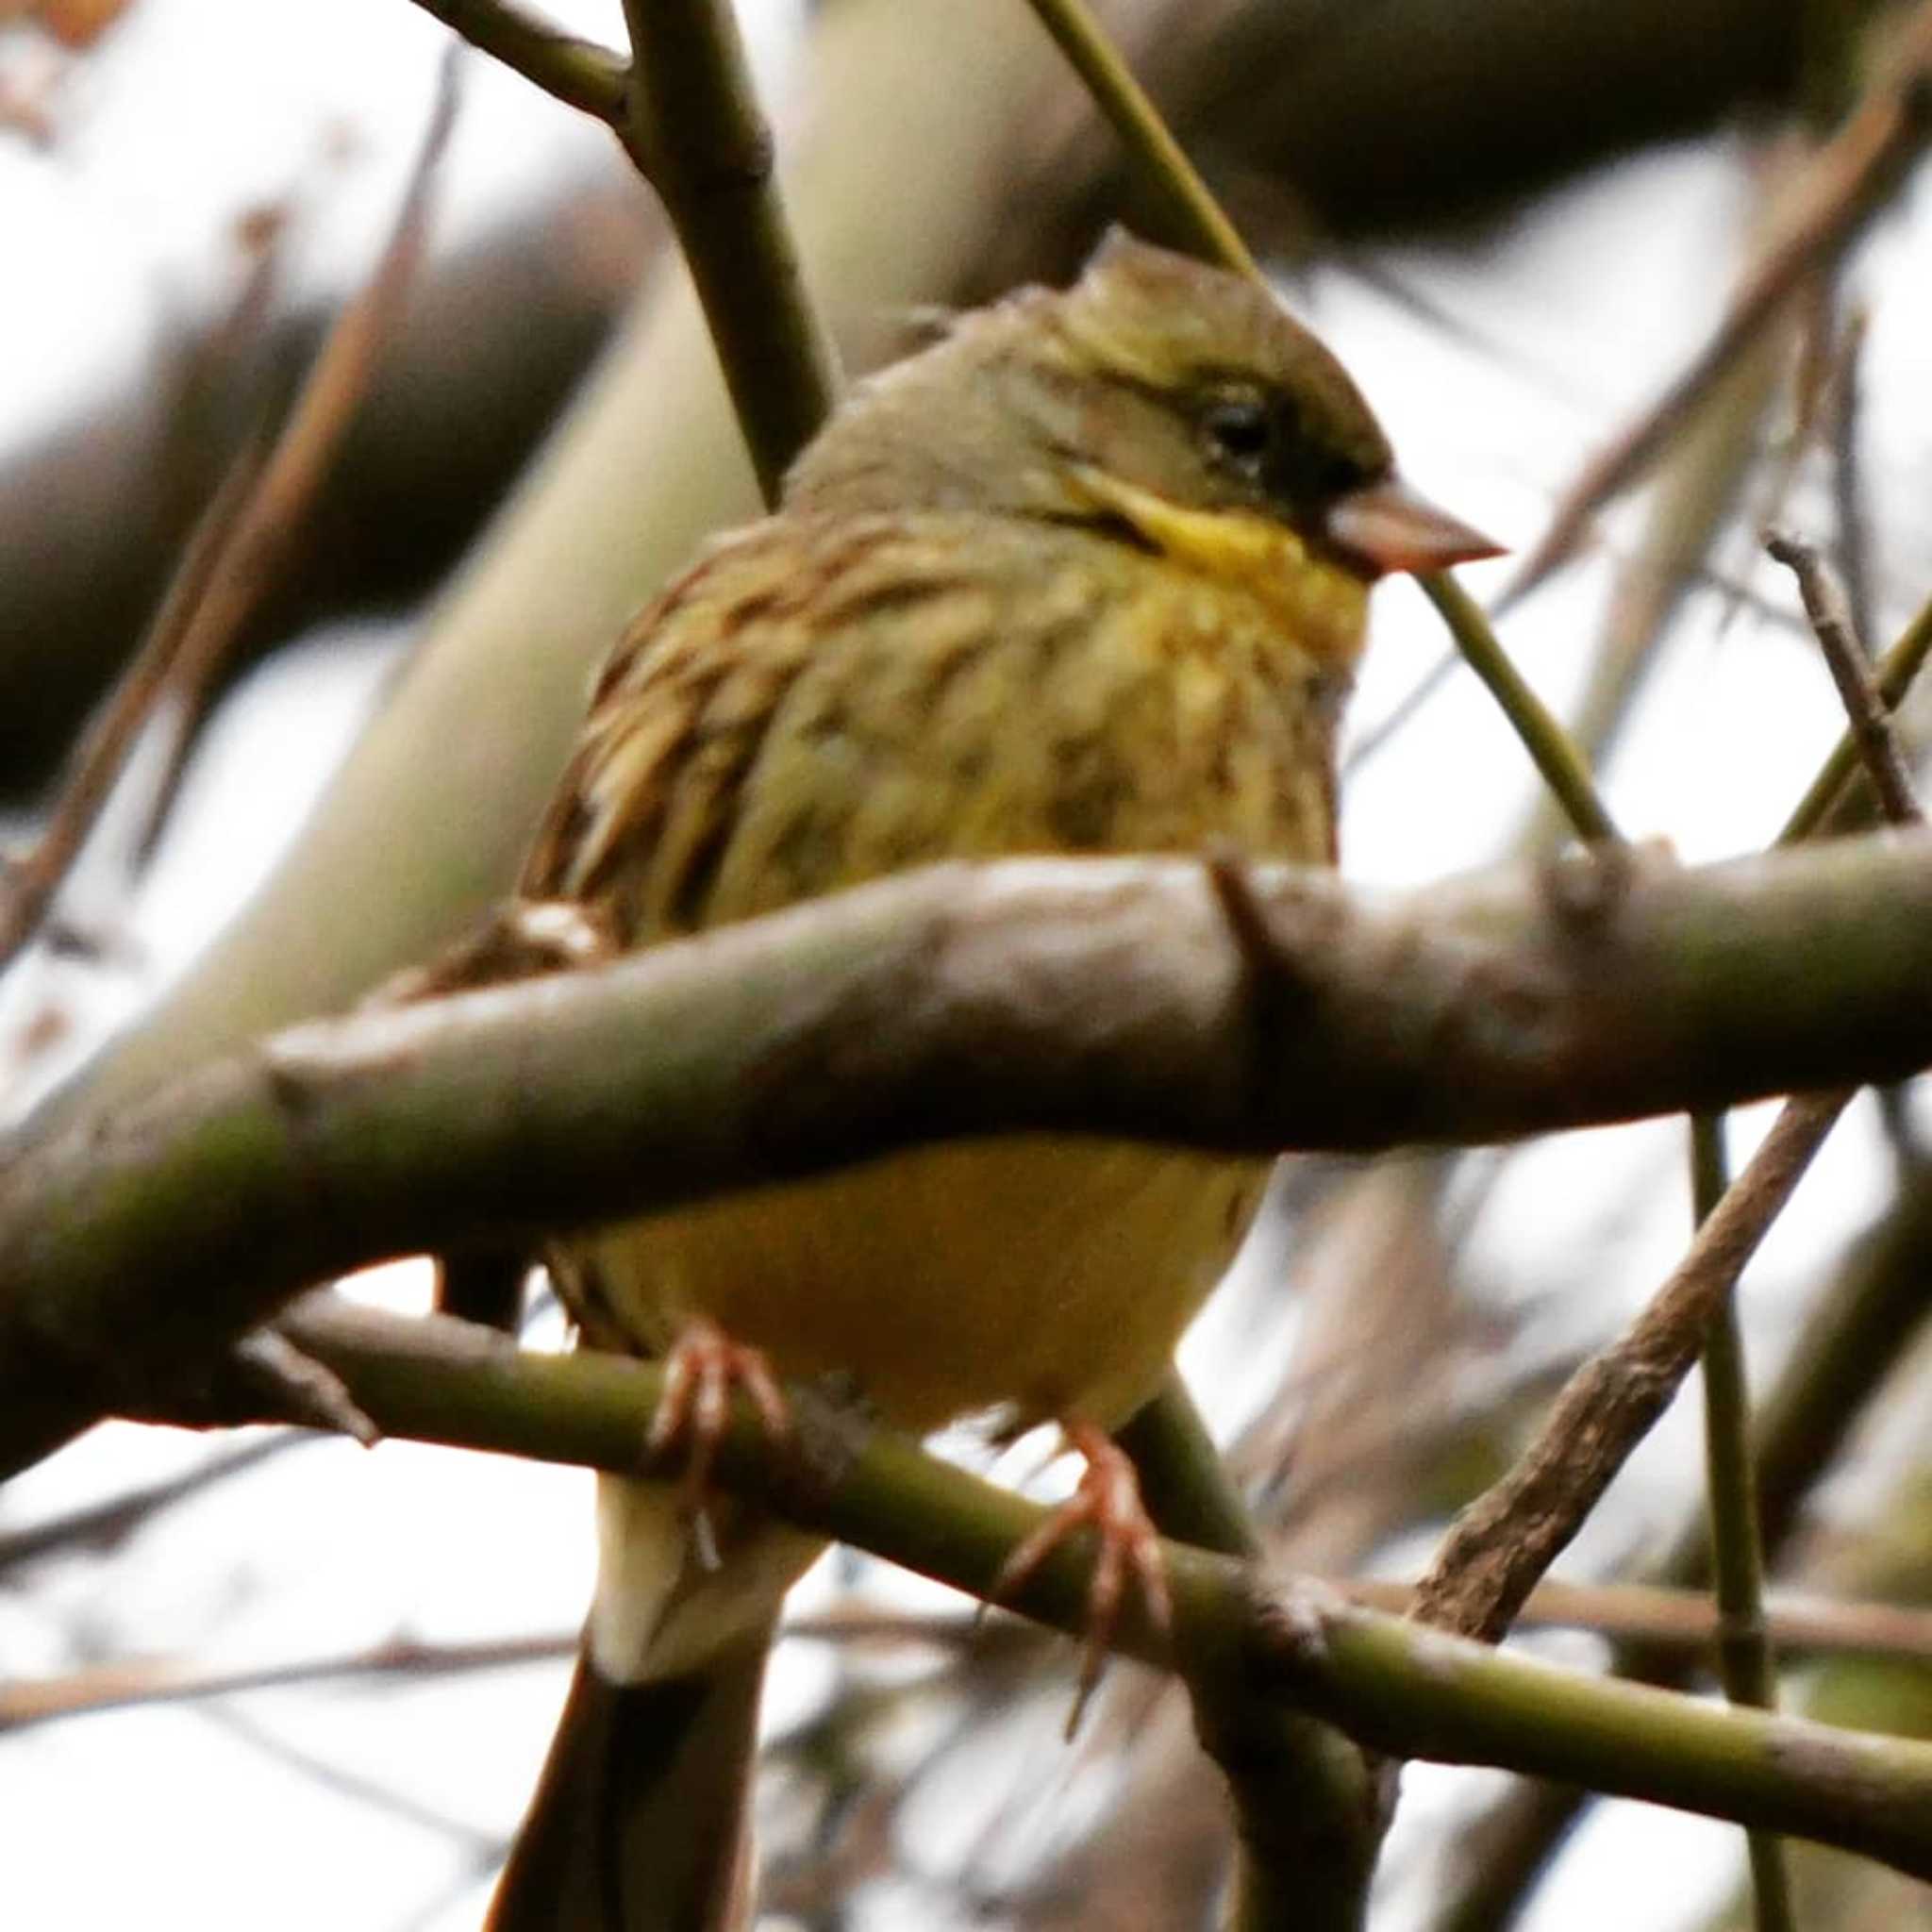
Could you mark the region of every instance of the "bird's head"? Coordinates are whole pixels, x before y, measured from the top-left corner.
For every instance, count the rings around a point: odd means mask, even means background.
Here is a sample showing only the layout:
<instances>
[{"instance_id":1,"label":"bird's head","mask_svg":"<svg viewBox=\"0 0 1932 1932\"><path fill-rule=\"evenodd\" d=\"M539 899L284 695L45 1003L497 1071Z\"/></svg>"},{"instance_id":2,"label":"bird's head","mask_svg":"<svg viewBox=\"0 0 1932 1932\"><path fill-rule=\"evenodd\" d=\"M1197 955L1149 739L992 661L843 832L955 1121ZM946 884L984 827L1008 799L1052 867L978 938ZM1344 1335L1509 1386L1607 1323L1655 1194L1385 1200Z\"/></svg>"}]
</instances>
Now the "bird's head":
<instances>
[{"instance_id":1,"label":"bird's head","mask_svg":"<svg viewBox=\"0 0 1932 1932\"><path fill-rule=\"evenodd\" d=\"M1108 525L1204 569L1242 574L1308 561L1363 581L1391 571L1430 570L1496 553L1496 545L1411 492L1397 475L1388 441L1352 380L1332 355L1258 284L1113 230L1069 290L1028 289L958 320L940 342L862 384L799 461L787 484L787 505L806 509L971 508Z\"/></svg>"}]
</instances>

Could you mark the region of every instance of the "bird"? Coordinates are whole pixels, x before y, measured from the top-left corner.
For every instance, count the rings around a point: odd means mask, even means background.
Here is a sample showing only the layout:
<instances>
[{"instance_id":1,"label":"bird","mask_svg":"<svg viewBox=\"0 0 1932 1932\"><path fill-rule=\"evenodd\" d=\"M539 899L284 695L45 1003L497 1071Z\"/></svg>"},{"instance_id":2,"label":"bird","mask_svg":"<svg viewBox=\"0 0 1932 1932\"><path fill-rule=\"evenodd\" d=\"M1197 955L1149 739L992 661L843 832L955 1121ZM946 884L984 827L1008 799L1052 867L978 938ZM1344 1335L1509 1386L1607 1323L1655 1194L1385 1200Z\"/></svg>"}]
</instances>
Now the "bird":
<instances>
[{"instance_id":1,"label":"bird","mask_svg":"<svg viewBox=\"0 0 1932 1932\"><path fill-rule=\"evenodd\" d=\"M1069 287L1027 287L952 319L932 343L857 385L791 467L772 514L712 541L627 627L597 680L585 724L521 876L523 901L579 908L624 951L672 941L931 861L1032 854L1233 852L1317 866L1336 862L1336 741L1375 578L1495 555L1496 545L1411 491L1357 384L1264 284L1112 230ZM1114 1430L1155 1392L1184 1328L1224 1271L1258 1205L1266 1164L1192 1151L1025 1135L945 1144L571 1236L554 1245L550 1271L585 1342L668 1364L657 1436L687 1430L736 1386L785 1434L783 1382L830 1378L883 1423L919 1434L980 1412L1064 1426L1090 1466L1060 1526L1089 1521L1158 1592ZM687 1490L608 1474L599 1480L599 1577L563 1719L491 1905L491 1932L717 1932L743 1922L753 1888L747 1819L759 1690L786 1590L819 1551L814 1539L725 1497L707 1498L697 1535Z\"/></svg>"}]
</instances>

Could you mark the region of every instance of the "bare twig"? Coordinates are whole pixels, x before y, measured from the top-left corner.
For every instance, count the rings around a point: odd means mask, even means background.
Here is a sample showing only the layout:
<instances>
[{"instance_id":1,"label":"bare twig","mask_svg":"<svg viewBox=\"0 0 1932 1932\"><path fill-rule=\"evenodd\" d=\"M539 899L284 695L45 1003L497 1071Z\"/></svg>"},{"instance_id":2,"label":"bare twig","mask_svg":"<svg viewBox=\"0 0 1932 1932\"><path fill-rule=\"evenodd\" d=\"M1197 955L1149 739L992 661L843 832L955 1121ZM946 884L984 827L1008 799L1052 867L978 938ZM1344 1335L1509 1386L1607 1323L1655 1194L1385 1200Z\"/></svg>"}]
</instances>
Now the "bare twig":
<instances>
[{"instance_id":1,"label":"bare twig","mask_svg":"<svg viewBox=\"0 0 1932 1932\"><path fill-rule=\"evenodd\" d=\"M192 726L221 665L293 558L314 503L366 394L382 352L392 338L425 250L434 185L458 108L460 65L453 51L441 67L436 100L389 238L366 284L337 316L287 419L222 549L166 676L167 691L175 706L174 755L150 813L150 840L170 807Z\"/></svg>"},{"instance_id":2,"label":"bare twig","mask_svg":"<svg viewBox=\"0 0 1932 1932\"><path fill-rule=\"evenodd\" d=\"M1527 749L1544 781L1580 839L1594 841L1614 841L1621 836L1594 786L1586 758L1500 648L1490 618L1447 573L1422 577L1421 584L1450 630L1462 656L1488 689Z\"/></svg>"},{"instance_id":3,"label":"bare twig","mask_svg":"<svg viewBox=\"0 0 1932 1932\"><path fill-rule=\"evenodd\" d=\"M1572 1377L1535 1441L1512 1471L1458 1518L1416 1593L1413 1612L1424 1622L1491 1641L1503 1635L1535 1582L1572 1538L1634 1447L1660 1415L1701 1353L1710 1322L1796 1185L1850 1096L1836 1094L1790 1102L1744 1172L1703 1224L1684 1258L1630 1329Z\"/></svg>"},{"instance_id":4,"label":"bare twig","mask_svg":"<svg viewBox=\"0 0 1932 1932\"><path fill-rule=\"evenodd\" d=\"M1865 648L1856 635L1843 592L1815 548L1787 534L1769 531L1764 539L1769 556L1793 572L1807 612L1848 718L1851 734L1887 820L1895 824L1923 823L1923 817Z\"/></svg>"},{"instance_id":5,"label":"bare twig","mask_svg":"<svg viewBox=\"0 0 1932 1932\"><path fill-rule=\"evenodd\" d=\"M1735 1291L1724 1294L1707 1325L1702 1357L1706 1463L1718 1623L1716 1643L1720 1680L1731 1703L1766 1711L1776 1708L1776 1672L1764 1605L1764 1550L1757 1507L1757 1480L1750 1441L1748 1383L1742 1333ZM1789 1863L1781 1838L1755 1829L1746 1835L1757 1932L1795 1932ZM1699 1226L1706 1223L1731 1188L1724 1115L1698 1114L1691 1123L1692 1208Z\"/></svg>"},{"instance_id":6,"label":"bare twig","mask_svg":"<svg viewBox=\"0 0 1932 1932\"><path fill-rule=\"evenodd\" d=\"M1579 1584L1545 1578L1533 1589L1517 1619L1517 1627L1585 1629L1608 1638L1679 1648L1692 1654L1707 1654L1719 1634L1720 1619L1707 1595L1698 1591L1626 1583ZM1767 1630L1782 1651L1932 1661L1932 1611L1887 1604L1829 1602L1820 1599L1774 1593L1766 1602ZM1413 1587L1403 1582L1339 1579L1334 1587L1373 1608L1406 1610Z\"/></svg>"},{"instance_id":7,"label":"bare twig","mask_svg":"<svg viewBox=\"0 0 1932 1932\"><path fill-rule=\"evenodd\" d=\"M1247 245L1083 0L1029 0L1029 5L1082 80L1169 218L1204 258L1259 280L1259 271Z\"/></svg>"},{"instance_id":8,"label":"bare twig","mask_svg":"<svg viewBox=\"0 0 1932 1932\"><path fill-rule=\"evenodd\" d=\"M1796 843L1827 827L1837 828L1847 804L1857 796L1861 761L1857 735L1849 724L1779 833L1779 845ZM1875 668L1874 682L1878 699L1889 710L1898 706L1932 653L1932 600L1927 601Z\"/></svg>"},{"instance_id":9,"label":"bare twig","mask_svg":"<svg viewBox=\"0 0 1932 1932\"><path fill-rule=\"evenodd\" d=\"M278 1433L212 1455L184 1473L140 1489L120 1493L0 1537L0 1577L17 1568L74 1550L110 1552L168 1509L314 1439L292 1433Z\"/></svg>"},{"instance_id":10,"label":"bare twig","mask_svg":"<svg viewBox=\"0 0 1932 1932\"><path fill-rule=\"evenodd\" d=\"M268 1402L294 1424L343 1433L366 1448L380 1441L380 1429L357 1405L339 1378L274 1328L262 1328L243 1337L236 1347L233 1365L245 1383L259 1384Z\"/></svg>"},{"instance_id":11,"label":"bare twig","mask_svg":"<svg viewBox=\"0 0 1932 1932\"><path fill-rule=\"evenodd\" d=\"M1647 411L1585 469L1499 602L1499 610L1525 596L1572 556L1592 514L1635 480L1664 447L1675 427L1742 348L1765 326L1807 276L1837 260L1891 198L1918 158L1928 135L1927 76L1932 75L1932 7L1922 7L1899 43L1896 59L1836 136L1821 148L1793 188L1780 230L1746 273L1715 331Z\"/></svg>"},{"instance_id":12,"label":"bare twig","mask_svg":"<svg viewBox=\"0 0 1932 1932\"><path fill-rule=\"evenodd\" d=\"M191 1659L161 1657L119 1659L48 1677L15 1679L0 1687L0 1730L143 1706L200 1701L266 1689L384 1677L421 1679L491 1672L566 1659L577 1649L581 1632L573 1629L472 1641L427 1642L405 1637L349 1652L252 1665L203 1666ZM1707 1652L1719 1629L1708 1597L1694 1591L1625 1584L1574 1584L1545 1579L1531 1592L1516 1623L1519 1628L1575 1629L1699 1655ZM1829 1601L1792 1595L1767 1605L1768 1627L1781 1650L1793 1654L1932 1663L1932 1611L1888 1604ZM977 1657L989 1644L1028 1632L1024 1624L991 1624L958 1613L876 1610L859 1605L790 1618L780 1633L788 1641L833 1646L911 1646ZM1338 1577L1316 1579L1350 1602L1392 1615L1404 1612L1414 1585L1401 1580Z\"/></svg>"},{"instance_id":13,"label":"bare twig","mask_svg":"<svg viewBox=\"0 0 1932 1932\"><path fill-rule=\"evenodd\" d=\"M607 48L566 32L510 0L416 0L416 4L449 26L471 44L507 65L558 100L617 129L623 122L628 70L625 58Z\"/></svg>"},{"instance_id":14,"label":"bare twig","mask_svg":"<svg viewBox=\"0 0 1932 1932\"><path fill-rule=\"evenodd\" d=\"M1835 518L1838 559L1856 635L1868 640L1874 635L1871 527L1865 496L1861 437L1863 353L1869 331L1869 315L1862 307L1854 307L1839 328L1828 400L1832 497Z\"/></svg>"},{"instance_id":15,"label":"bare twig","mask_svg":"<svg viewBox=\"0 0 1932 1932\"><path fill-rule=\"evenodd\" d=\"M76 747L57 802L32 850L23 858L8 859L0 871L0 967L10 961L44 924L57 894L99 818L133 748L159 703L215 572L242 516L256 467L251 456L234 465L200 522L152 625L109 700Z\"/></svg>"},{"instance_id":16,"label":"bare twig","mask_svg":"<svg viewBox=\"0 0 1932 1932\"><path fill-rule=\"evenodd\" d=\"M435 1645L401 1639L347 1654L293 1659L275 1664L211 1669L170 1658L134 1658L95 1665L59 1676L37 1680L14 1679L0 1689L0 1732L38 1723L135 1707L204 1700L259 1690L382 1676L424 1678L512 1667L568 1657L578 1647L579 1632Z\"/></svg>"}]
</instances>

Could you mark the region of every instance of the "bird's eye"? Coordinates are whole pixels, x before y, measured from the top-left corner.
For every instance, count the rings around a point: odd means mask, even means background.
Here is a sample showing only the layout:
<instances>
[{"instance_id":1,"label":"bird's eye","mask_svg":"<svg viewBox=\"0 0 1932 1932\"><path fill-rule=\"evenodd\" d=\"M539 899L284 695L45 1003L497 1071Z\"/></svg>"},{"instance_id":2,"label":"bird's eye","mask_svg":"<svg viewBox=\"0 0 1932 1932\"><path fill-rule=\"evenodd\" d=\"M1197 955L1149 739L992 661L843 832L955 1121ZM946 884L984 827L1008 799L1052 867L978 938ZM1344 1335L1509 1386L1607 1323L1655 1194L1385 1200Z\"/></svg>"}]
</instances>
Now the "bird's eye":
<instances>
[{"instance_id":1,"label":"bird's eye","mask_svg":"<svg viewBox=\"0 0 1932 1932\"><path fill-rule=\"evenodd\" d=\"M1275 441L1275 427L1269 409L1259 401L1247 398L1226 398L1213 404L1204 418L1204 430L1218 455L1234 466L1250 475L1258 476Z\"/></svg>"}]
</instances>

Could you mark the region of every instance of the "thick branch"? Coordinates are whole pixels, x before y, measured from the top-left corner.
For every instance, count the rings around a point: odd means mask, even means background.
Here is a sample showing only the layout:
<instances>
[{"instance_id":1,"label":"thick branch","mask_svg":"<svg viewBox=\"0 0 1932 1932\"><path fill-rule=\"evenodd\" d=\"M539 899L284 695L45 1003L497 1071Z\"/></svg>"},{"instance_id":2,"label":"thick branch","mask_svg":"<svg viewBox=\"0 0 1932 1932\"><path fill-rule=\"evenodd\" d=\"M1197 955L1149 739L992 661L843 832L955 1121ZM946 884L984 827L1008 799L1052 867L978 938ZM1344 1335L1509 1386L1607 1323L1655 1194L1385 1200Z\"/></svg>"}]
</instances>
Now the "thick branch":
<instances>
[{"instance_id":1,"label":"thick branch","mask_svg":"<svg viewBox=\"0 0 1932 1932\"><path fill-rule=\"evenodd\" d=\"M1257 872L1250 897L1263 929L1234 931L1204 868L1186 860L1026 861L935 868L591 971L295 1029L103 1119L80 1121L16 1159L0 1179L0 1467L15 1468L160 1378L191 1373L305 1282L380 1257L488 1234L520 1237L848 1164L919 1142L1011 1130L1091 1132L1248 1151L1492 1138L1738 1101L1771 1091L1906 1075L1932 1059L1932 835L1893 833L1691 872L1629 855L1465 880L1403 898L1371 899L1321 872Z\"/></svg>"}]
</instances>

